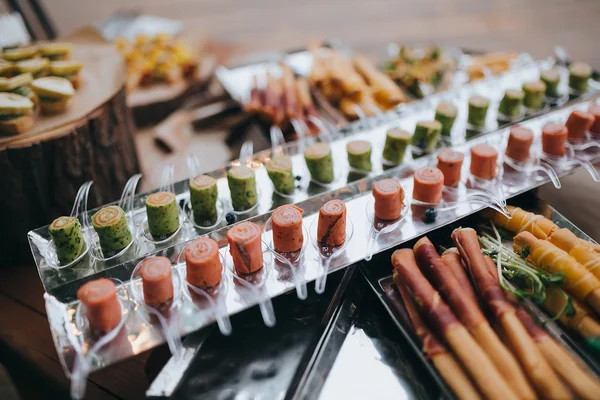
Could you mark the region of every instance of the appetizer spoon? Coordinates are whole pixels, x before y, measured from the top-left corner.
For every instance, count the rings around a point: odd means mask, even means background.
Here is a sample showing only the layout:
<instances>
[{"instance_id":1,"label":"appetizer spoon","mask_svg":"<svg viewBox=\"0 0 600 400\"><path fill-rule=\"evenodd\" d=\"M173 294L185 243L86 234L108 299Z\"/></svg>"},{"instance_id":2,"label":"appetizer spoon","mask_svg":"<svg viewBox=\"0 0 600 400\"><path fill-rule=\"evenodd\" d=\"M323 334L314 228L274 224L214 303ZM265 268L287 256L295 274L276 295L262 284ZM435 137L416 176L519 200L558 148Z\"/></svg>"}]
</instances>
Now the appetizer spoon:
<instances>
[{"instance_id":1,"label":"appetizer spoon","mask_svg":"<svg viewBox=\"0 0 600 400\"><path fill-rule=\"evenodd\" d=\"M392 220L383 220L376 217L375 214L374 198L372 195L367 202L365 209L368 221L371 223L367 235L366 255L365 260L370 261L374 253L374 245L382 234L384 235L393 232L404 220L407 215L410 208L410 204L404 204L399 218Z\"/></svg>"},{"instance_id":2,"label":"appetizer spoon","mask_svg":"<svg viewBox=\"0 0 600 400\"><path fill-rule=\"evenodd\" d=\"M218 196L216 205L217 209L217 213L216 217L197 222L194 215L191 203L191 195L188 195L183 207L186 217L195 228L203 230L209 230L214 228L221 223L224 217L224 201ZM201 162L197 156L191 152L186 155L186 161L190 182L198 175L202 172Z\"/></svg>"},{"instance_id":3,"label":"appetizer spoon","mask_svg":"<svg viewBox=\"0 0 600 400\"><path fill-rule=\"evenodd\" d=\"M177 268L172 268L173 274L173 298L171 302L168 306L161 305L156 307L149 305L145 302L144 295L141 289L142 286L140 272L143 260L136 265L132 272L129 283L129 287L133 295L133 299L151 315L157 319L172 356L177 360L181 359L183 348L180 335L181 317L178 308L182 298L181 287L182 280L178 272Z\"/></svg>"},{"instance_id":4,"label":"appetizer spoon","mask_svg":"<svg viewBox=\"0 0 600 400\"><path fill-rule=\"evenodd\" d=\"M210 288L203 288L195 286L189 283L186 278L187 274L185 257L186 245L178 256L178 265L179 275L183 283L182 287L186 288L184 294L191 302L196 303L193 298L192 293L204 298L207 302L216 320L218 328L223 335L228 336L232 333L232 325L226 307L226 294L228 289L227 280L227 276L225 270L226 263L225 258L220 251L219 256L223 268L221 280L217 286Z\"/></svg>"}]
</instances>

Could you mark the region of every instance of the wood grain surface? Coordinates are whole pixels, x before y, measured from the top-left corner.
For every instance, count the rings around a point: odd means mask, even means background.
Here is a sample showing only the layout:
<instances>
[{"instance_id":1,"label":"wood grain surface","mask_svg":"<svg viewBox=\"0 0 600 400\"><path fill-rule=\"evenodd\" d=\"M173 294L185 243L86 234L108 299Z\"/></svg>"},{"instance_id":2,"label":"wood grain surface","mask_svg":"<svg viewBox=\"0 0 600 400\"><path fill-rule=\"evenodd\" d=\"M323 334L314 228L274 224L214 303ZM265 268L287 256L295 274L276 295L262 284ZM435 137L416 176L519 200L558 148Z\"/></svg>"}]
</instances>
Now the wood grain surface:
<instances>
[{"instance_id":1,"label":"wood grain surface","mask_svg":"<svg viewBox=\"0 0 600 400\"><path fill-rule=\"evenodd\" d=\"M600 69L600 54L597 41L600 16L600 0L379 0L368 1L348 0L308 0L304 1L274 0L133 0L127 2L127 8L137 8L146 13L182 20L189 34L206 34L236 50L230 61L250 51L282 50L302 46L312 39L339 39L356 49L376 57L384 57L386 44L392 41L403 43L431 42L487 50L504 50L527 51L535 57L549 56L556 44L565 47L573 59L585 60ZM51 340L42 299L42 288L34 266L26 265L5 269L0 284L0 312L3 322L0 326L0 362L5 365L23 398L63 398L68 392L68 387ZM600 220L597 204L600 185L594 185L584 172L564 180L562 192L547 187L540 191L543 196L596 239L600 238L600 228L593 223ZM149 384L143 372L147 353L91 375L87 398L142 398ZM103 19L123 6L124 2L115 0L94 1L90 0L46 0L44 3L60 33L64 35L80 27ZM163 165L175 161L180 178L184 173L181 153L164 154L154 146L152 128L138 132L137 143L142 167L145 173L144 188L153 187ZM214 129L187 134L188 148L201 153L207 169L217 167L233 156L223 141L226 136L225 129ZM37 388L31 386L31 379L35 379Z\"/></svg>"}]
</instances>

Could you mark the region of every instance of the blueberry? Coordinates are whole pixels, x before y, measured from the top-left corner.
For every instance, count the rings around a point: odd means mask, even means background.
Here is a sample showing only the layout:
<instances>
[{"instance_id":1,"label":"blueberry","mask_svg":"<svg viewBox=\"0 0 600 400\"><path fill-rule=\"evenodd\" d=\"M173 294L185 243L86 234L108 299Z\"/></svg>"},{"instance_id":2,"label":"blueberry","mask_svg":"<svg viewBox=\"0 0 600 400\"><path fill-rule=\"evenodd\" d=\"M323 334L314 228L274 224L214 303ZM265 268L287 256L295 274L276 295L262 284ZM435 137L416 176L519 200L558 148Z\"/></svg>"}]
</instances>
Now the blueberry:
<instances>
[{"instance_id":1,"label":"blueberry","mask_svg":"<svg viewBox=\"0 0 600 400\"><path fill-rule=\"evenodd\" d=\"M302 180L302 177L300 175L296 175L295 178L296 181L298 181Z\"/></svg>"},{"instance_id":2,"label":"blueberry","mask_svg":"<svg viewBox=\"0 0 600 400\"><path fill-rule=\"evenodd\" d=\"M429 208L425 210L424 215L424 219L426 223L433 223L435 220L437 216L437 210L436 210L433 208Z\"/></svg>"},{"instance_id":3,"label":"blueberry","mask_svg":"<svg viewBox=\"0 0 600 400\"><path fill-rule=\"evenodd\" d=\"M228 212L225 217L228 224L232 224L236 222L237 220L237 215L233 212Z\"/></svg>"}]
</instances>

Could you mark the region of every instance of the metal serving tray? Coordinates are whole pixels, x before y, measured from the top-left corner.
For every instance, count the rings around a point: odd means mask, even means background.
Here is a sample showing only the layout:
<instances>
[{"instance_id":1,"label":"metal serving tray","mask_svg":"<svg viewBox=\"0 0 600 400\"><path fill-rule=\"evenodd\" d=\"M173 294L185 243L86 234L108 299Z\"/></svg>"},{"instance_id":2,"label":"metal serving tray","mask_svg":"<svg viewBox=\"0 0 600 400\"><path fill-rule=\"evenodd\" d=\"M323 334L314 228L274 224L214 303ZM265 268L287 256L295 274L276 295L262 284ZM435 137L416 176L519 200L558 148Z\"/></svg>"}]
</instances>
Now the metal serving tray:
<instances>
[{"instance_id":1,"label":"metal serving tray","mask_svg":"<svg viewBox=\"0 0 600 400\"><path fill-rule=\"evenodd\" d=\"M354 228L353 236L348 236L346 250L333 259L328 270L323 268L314 237L310 233L304 256L304 271L298 270L303 282L293 279L294 273L288 266L267 265L263 272L264 283L259 290L248 295L247 287L242 287L238 284L239 278L232 274L230 262L223 277L228 289L224 298L224 316L235 314L259 303L267 326L276 322L268 318L271 299L295 288L301 294L304 283L317 280L324 284L325 273L335 271L362 260L367 256L369 243L374 254L398 245L484 208L486 204L461 204L455 208L441 212L433 223L423 222L421 207L411 206L402 223L390 234L380 236L378 241L369 242L371 223L367 212L372 206L371 188L376 181L386 177L398 179L404 188L407 200L411 197L413 183L412 172L417 168L433 163L434 155L414 160L396 168L358 180L343 187L299 202L298 206L305 210L303 221L305 227L314 226L321 204L333 198L346 201L348 218ZM163 343L165 339L157 323L147 316L142 305L132 300L131 288L128 284L124 289L128 294L124 299L131 311L126 315L124 333L119 341L105 346L98 351L91 369L99 369ZM74 314L80 302L65 300L64 304L54 302L52 307L48 307L48 317L58 353L66 370L70 370L74 350L78 345L87 348L91 343ZM214 322L216 318L212 309L206 305L199 304L184 297L179 304L178 311L182 317L179 333L184 335ZM496 189L503 188L506 198L528 191L549 181L548 177L537 172L526 178L522 173L505 169L503 183L497 182ZM587 110L591 101L585 101L523 123L534 131L538 139L543 125L550 121L565 121L572 110ZM502 150L508 133L508 128L474 140L456 148L466 153L463 175L467 174L470 158L468 150L472 145L487 142ZM135 259L122 264L117 267L100 271L87 279L103 276L115 278L126 282L141 259ZM177 260L185 242L151 253L168 256L181 272L185 269ZM229 259L225 236L227 228L225 227L207 234L220 244L223 258ZM76 290L82 282L78 281L61 287L60 299L74 299ZM263 227L269 217L268 213L250 219ZM560 177L578 170L577 166L556 170ZM600 150L596 148L587 154L591 161L600 160ZM334 154L344 148L344 141L334 142ZM364 137L374 136L374 131L363 133Z\"/></svg>"},{"instance_id":2,"label":"metal serving tray","mask_svg":"<svg viewBox=\"0 0 600 400\"><path fill-rule=\"evenodd\" d=\"M452 392L437 371L429 359L423 354L422 345L415 333L401 297L390 274L393 268L390 259L392 250L380 254L371 261L361 264L361 272L403 335L420 358L421 363L426 367L434 382L447 398L455 398ZM551 320L551 316L531 302L526 300L523 304L532 316L540 321L548 333L565 346L591 369L596 375L600 375L600 363L590 353L585 351L583 340L575 333ZM453 229L462 226L476 227L487 220L478 215L473 215L441 228L431 233L431 240L437 246L453 247L450 235ZM574 232L577 236L587 240L593 240L563 216L550 206L547 206L550 211L549 218L562 228L567 228ZM512 204L531 210L535 208L527 193L524 198L517 198ZM400 246L400 248L411 248L414 244L414 240Z\"/></svg>"},{"instance_id":3,"label":"metal serving tray","mask_svg":"<svg viewBox=\"0 0 600 400\"><path fill-rule=\"evenodd\" d=\"M347 136L338 131L331 134L333 155L335 159L337 176L333 183L326 185L310 182L310 176L304 162L302 153L304 142L291 142L275 149L292 156L294 172L303 179L299 182L300 188L291 196L285 198L275 194L263 164L274 154L272 149L255 154L250 164L255 168L257 185L260 190L258 204L252 211L238 215L238 221L267 213L282 204L297 203L344 188L350 183L366 177L376 176L384 170L381 155L387 129L395 126L412 133L418 121L432 119L438 102L444 100L453 101L459 110L449 143L440 142L440 146L448 145L455 146L497 129L497 104L507 88L521 87L522 83L539 77L539 71L550 67L554 63L549 60L537 62L525 62L522 67L510 72L440 94L424 100L408 104L397 114L389 114L393 119L368 119L350 127ZM36 229L28 233L31 250L45 290L64 300L74 299L73 292L80 286L81 281L140 257L165 250L175 245L226 226L224 215L231 208L225 171L231 166L240 163L236 161L223 168L207 173L218 180L218 189L223 206L219 222L211 228L197 228L185 218L182 229L166 242L159 244L146 240L139 229L145 216L144 200L152 192L136 195L133 204L133 219L136 226L135 244L121 256L108 260L96 260L88 254L75 266L64 269L54 268L45 255L50 240L47 226ZM345 145L350 138L370 140L373 146L373 171L367 175L351 171L347 163ZM471 94L484 94L491 99L486 129L474 132L469 131L467 124L467 100ZM189 197L188 179L174 184L174 191L182 207ZM505 124L511 124L534 117L539 114L525 115L520 119ZM579 99L592 97L595 93L593 87L589 92L581 95ZM90 219L96 209L79 218ZM85 235L92 237L91 227Z\"/></svg>"}]
</instances>

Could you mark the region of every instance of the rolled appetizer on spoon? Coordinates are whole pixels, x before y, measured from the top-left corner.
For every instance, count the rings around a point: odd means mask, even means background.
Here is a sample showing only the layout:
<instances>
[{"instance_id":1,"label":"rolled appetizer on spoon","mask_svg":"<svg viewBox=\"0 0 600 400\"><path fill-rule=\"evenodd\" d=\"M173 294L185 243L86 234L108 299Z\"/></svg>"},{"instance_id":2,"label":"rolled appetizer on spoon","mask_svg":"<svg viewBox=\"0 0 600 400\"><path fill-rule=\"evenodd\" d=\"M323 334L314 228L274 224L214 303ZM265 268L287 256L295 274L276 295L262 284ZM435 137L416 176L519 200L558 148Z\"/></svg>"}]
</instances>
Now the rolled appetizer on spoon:
<instances>
[{"instance_id":1,"label":"rolled appetizer on spoon","mask_svg":"<svg viewBox=\"0 0 600 400\"><path fill-rule=\"evenodd\" d=\"M49 228L49 233L55 248L57 258L61 265L66 265L76 260L84 250L86 246L81 228L81 225L76 217L71 217L61 216L53 221Z\"/></svg>"},{"instance_id":2,"label":"rolled appetizer on spoon","mask_svg":"<svg viewBox=\"0 0 600 400\"><path fill-rule=\"evenodd\" d=\"M98 236L100 248L105 257L110 257L120 252L129 246L133 239L132 234L129 228L125 212L118 206L110 206L102 208L92 216L92 224L94 229Z\"/></svg>"}]
</instances>

